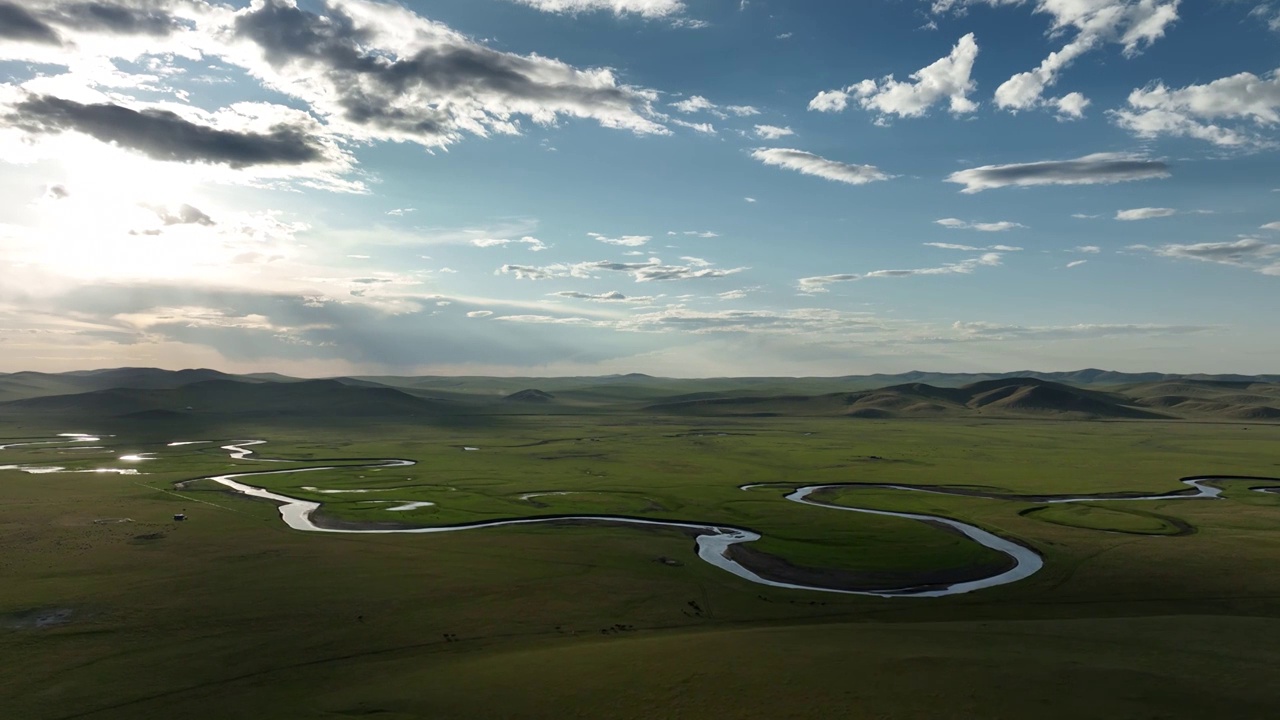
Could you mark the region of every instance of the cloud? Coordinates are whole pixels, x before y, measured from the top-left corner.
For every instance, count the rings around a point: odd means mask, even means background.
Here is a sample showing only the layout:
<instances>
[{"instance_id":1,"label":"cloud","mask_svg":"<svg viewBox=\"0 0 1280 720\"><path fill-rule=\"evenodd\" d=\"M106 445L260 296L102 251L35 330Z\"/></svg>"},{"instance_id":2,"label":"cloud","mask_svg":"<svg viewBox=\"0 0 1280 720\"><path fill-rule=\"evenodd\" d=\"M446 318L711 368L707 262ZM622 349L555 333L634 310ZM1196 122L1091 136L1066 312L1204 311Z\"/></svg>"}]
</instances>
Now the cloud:
<instances>
[{"instance_id":1,"label":"cloud","mask_svg":"<svg viewBox=\"0 0 1280 720\"><path fill-rule=\"evenodd\" d=\"M1269 243L1257 238L1243 238L1230 242L1211 242L1191 244L1167 244L1153 247L1144 245L1133 245L1128 249L1144 251L1163 257L1194 260L1249 268L1265 274L1274 275L1280 274L1280 244Z\"/></svg>"},{"instance_id":2,"label":"cloud","mask_svg":"<svg viewBox=\"0 0 1280 720\"><path fill-rule=\"evenodd\" d=\"M5 120L31 134L56 134L67 131L79 132L101 141L138 151L156 160L224 164L236 169L257 165L298 165L326 160L331 154L329 149L313 135L316 127L295 115L296 124L290 125L282 123L264 131L226 130L191 121L169 110L150 108L137 110L111 103L86 104L51 96L32 95L16 104Z\"/></svg>"},{"instance_id":3,"label":"cloud","mask_svg":"<svg viewBox=\"0 0 1280 720\"><path fill-rule=\"evenodd\" d=\"M995 341L1021 339L1086 339L1103 337L1193 334L1215 330L1213 326L1144 324L1082 324L1058 326L1027 326L1000 324L985 322L956 322L951 326L961 340L991 340Z\"/></svg>"},{"instance_id":4,"label":"cloud","mask_svg":"<svg viewBox=\"0 0 1280 720\"><path fill-rule=\"evenodd\" d=\"M1178 17L1179 0L1032 0L1034 12L1051 16L1049 36L1056 36L1074 28L1075 36L1059 50L1052 52L1034 69L1014 75L997 88L994 98L998 107L1013 111L1029 109L1046 104L1056 108L1060 114L1071 117L1083 111L1082 97L1076 92L1060 98L1043 98L1046 89L1057 84L1061 74L1081 56L1108 43L1121 45L1124 57L1131 57L1161 38ZM1024 5L1024 0L929 0L934 12L961 11L970 6L983 5L994 7Z\"/></svg>"},{"instance_id":5,"label":"cloud","mask_svg":"<svg viewBox=\"0 0 1280 720\"><path fill-rule=\"evenodd\" d=\"M1280 68L1262 77L1246 72L1218 79L1203 85L1190 85L1177 89L1170 89L1160 82L1132 91L1128 97L1127 108L1112 111L1111 115L1118 125L1144 138L1166 136L1195 138L1225 147L1274 146L1276 141L1258 135L1254 129L1275 127L1280 121Z\"/></svg>"},{"instance_id":6,"label":"cloud","mask_svg":"<svg viewBox=\"0 0 1280 720\"><path fill-rule=\"evenodd\" d=\"M998 266L1002 264L1002 254L998 252L988 252L978 257L972 258L956 263L951 263L936 267L898 270L877 270L862 274L849 273L801 278L798 282L799 291L807 294L827 292L827 285L838 283L858 281L868 279L963 274L970 274L980 267Z\"/></svg>"},{"instance_id":7,"label":"cloud","mask_svg":"<svg viewBox=\"0 0 1280 720\"><path fill-rule=\"evenodd\" d=\"M955 114L972 113L978 106L967 95L976 88L970 74L979 51L974 35L970 33L960 38L949 55L911 74L910 81L897 81L891 74L878 81L868 79L841 89L821 92L811 100L808 106L810 110L824 112L839 112L845 109L852 96L862 108L880 113L882 117L890 115L901 117L921 117L931 106L948 99L951 112Z\"/></svg>"},{"instance_id":8,"label":"cloud","mask_svg":"<svg viewBox=\"0 0 1280 720\"><path fill-rule=\"evenodd\" d=\"M781 127L770 125L754 125L754 132L757 137L769 140L777 139L795 134L793 130L789 127Z\"/></svg>"},{"instance_id":9,"label":"cloud","mask_svg":"<svg viewBox=\"0 0 1280 720\"><path fill-rule=\"evenodd\" d=\"M599 233L589 232L588 236L600 242L611 245L626 247L637 247L642 246L651 241L652 237L648 236L627 235L615 238L605 236Z\"/></svg>"},{"instance_id":10,"label":"cloud","mask_svg":"<svg viewBox=\"0 0 1280 720\"><path fill-rule=\"evenodd\" d=\"M529 236L525 236L517 240L513 240L504 238L476 238L471 241L472 245L482 248L503 247L513 244L522 244L526 245L528 250L535 252L546 250L547 246L542 241L537 238Z\"/></svg>"},{"instance_id":11,"label":"cloud","mask_svg":"<svg viewBox=\"0 0 1280 720\"><path fill-rule=\"evenodd\" d=\"M1280 221L1276 222L1273 222L1262 225L1259 229L1268 230L1280 231Z\"/></svg>"},{"instance_id":12,"label":"cloud","mask_svg":"<svg viewBox=\"0 0 1280 720\"><path fill-rule=\"evenodd\" d=\"M1066 119L1079 119L1084 117L1084 112L1092 102L1082 94L1078 92L1071 92L1064 96L1047 101L1055 107L1060 117Z\"/></svg>"},{"instance_id":13,"label":"cloud","mask_svg":"<svg viewBox=\"0 0 1280 720\"><path fill-rule=\"evenodd\" d=\"M1115 219L1121 221L1134 221L1167 217L1179 214L1176 209L1168 208L1145 207L1143 208L1137 208L1121 210L1116 213Z\"/></svg>"},{"instance_id":14,"label":"cloud","mask_svg":"<svg viewBox=\"0 0 1280 720\"><path fill-rule=\"evenodd\" d=\"M661 19L675 17L683 14L686 8L682 0L509 0L545 12L570 14L595 11L608 11L618 16L635 15L648 19Z\"/></svg>"},{"instance_id":15,"label":"cloud","mask_svg":"<svg viewBox=\"0 0 1280 720\"><path fill-rule=\"evenodd\" d=\"M287 0L263 0L236 15L232 31L237 41L230 58L273 89L308 102L335 130L358 139L412 142L429 147L442 147L459 141L465 132L482 137L492 134L520 134L517 116L527 117L537 124L551 125L561 117L593 119L605 127L625 129L644 135L670 132L653 119L654 92L620 85L611 69L580 69L550 58L497 51L400 6L363 0L329 0L322 15L300 9Z\"/></svg>"},{"instance_id":16,"label":"cloud","mask_svg":"<svg viewBox=\"0 0 1280 720\"><path fill-rule=\"evenodd\" d=\"M189 204L182 204L178 208L171 210L163 208L155 208L157 215L165 226L192 224L207 226L212 226L216 224L209 215Z\"/></svg>"},{"instance_id":17,"label":"cloud","mask_svg":"<svg viewBox=\"0 0 1280 720\"><path fill-rule=\"evenodd\" d=\"M396 217L402 217L417 211L416 208L396 208L386 212L386 215Z\"/></svg>"},{"instance_id":18,"label":"cloud","mask_svg":"<svg viewBox=\"0 0 1280 720\"><path fill-rule=\"evenodd\" d=\"M952 173L946 181L966 186L962 191L970 194L990 189L1013 186L1074 185L1106 184L1169 177L1169 167L1165 162L1131 154L1119 153L1098 153L1072 160L984 166Z\"/></svg>"},{"instance_id":19,"label":"cloud","mask_svg":"<svg viewBox=\"0 0 1280 720\"><path fill-rule=\"evenodd\" d=\"M627 263L608 261L592 261L568 264L561 263L546 266L504 265L498 269L497 274L514 275L517 279L540 280L555 278L575 278L584 279L596 277L595 272L618 272L630 275L635 282L716 279L734 275L749 269L744 267L726 269L716 268L710 263L696 259L685 265L667 265L657 258L651 258L646 262Z\"/></svg>"},{"instance_id":20,"label":"cloud","mask_svg":"<svg viewBox=\"0 0 1280 720\"><path fill-rule=\"evenodd\" d=\"M691 129L704 134L714 135L718 133L716 129L711 123L696 123L681 120L677 118L674 118L669 121L674 125Z\"/></svg>"},{"instance_id":21,"label":"cloud","mask_svg":"<svg viewBox=\"0 0 1280 720\"><path fill-rule=\"evenodd\" d=\"M62 41L57 31L50 25L19 5L11 2L0 1L0 38L42 44L60 45Z\"/></svg>"},{"instance_id":22,"label":"cloud","mask_svg":"<svg viewBox=\"0 0 1280 720\"><path fill-rule=\"evenodd\" d=\"M466 313L467 318L484 318L491 317L494 313L488 310L478 310L476 311L471 311Z\"/></svg>"},{"instance_id":23,"label":"cloud","mask_svg":"<svg viewBox=\"0 0 1280 720\"><path fill-rule=\"evenodd\" d=\"M1097 246L1077 246L1071 251L1075 252L1089 254L1097 254L1101 252L1101 248Z\"/></svg>"},{"instance_id":24,"label":"cloud","mask_svg":"<svg viewBox=\"0 0 1280 720\"><path fill-rule=\"evenodd\" d=\"M955 218L945 218L934 221L934 223L950 229L958 229L973 230L983 232L1004 232L1015 229L1026 229L1025 225L1015 222L1008 221L972 223Z\"/></svg>"},{"instance_id":25,"label":"cloud","mask_svg":"<svg viewBox=\"0 0 1280 720\"><path fill-rule=\"evenodd\" d=\"M755 198L751 197L744 197L743 200L748 203L751 204L757 203L759 201Z\"/></svg>"},{"instance_id":26,"label":"cloud","mask_svg":"<svg viewBox=\"0 0 1280 720\"><path fill-rule=\"evenodd\" d=\"M50 200L60 200L71 196L69 191L63 184L51 184L46 187L44 197Z\"/></svg>"},{"instance_id":27,"label":"cloud","mask_svg":"<svg viewBox=\"0 0 1280 720\"><path fill-rule=\"evenodd\" d=\"M1089 262L1086 260L1075 260L1067 263L1065 267L1069 269L1078 267Z\"/></svg>"},{"instance_id":28,"label":"cloud","mask_svg":"<svg viewBox=\"0 0 1280 720\"><path fill-rule=\"evenodd\" d=\"M850 164L827 159L811 153L795 149L781 148L756 148L751 156L767 165L780 167L833 181L856 185L886 180L892 177L874 166Z\"/></svg>"},{"instance_id":29,"label":"cloud","mask_svg":"<svg viewBox=\"0 0 1280 720\"><path fill-rule=\"evenodd\" d=\"M734 105L720 106L699 95L695 95L669 104L678 111L687 114L702 112L707 112L721 119L726 119L731 116L744 117L755 116L761 114L757 108L747 105Z\"/></svg>"},{"instance_id":30,"label":"cloud","mask_svg":"<svg viewBox=\"0 0 1280 720\"><path fill-rule=\"evenodd\" d=\"M574 291L561 291L549 294L550 296L604 303L647 303L656 299L651 296L628 296L616 291L597 294L586 293Z\"/></svg>"},{"instance_id":31,"label":"cloud","mask_svg":"<svg viewBox=\"0 0 1280 720\"><path fill-rule=\"evenodd\" d=\"M1022 247L1003 245L996 245L985 247L978 247L959 244L936 242L925 242L923 246L933 247L941 249L953 250L969 252L986 252L990 251L1001 252L1014 252L1023 251Z\"/></svg>"}]
</instances>

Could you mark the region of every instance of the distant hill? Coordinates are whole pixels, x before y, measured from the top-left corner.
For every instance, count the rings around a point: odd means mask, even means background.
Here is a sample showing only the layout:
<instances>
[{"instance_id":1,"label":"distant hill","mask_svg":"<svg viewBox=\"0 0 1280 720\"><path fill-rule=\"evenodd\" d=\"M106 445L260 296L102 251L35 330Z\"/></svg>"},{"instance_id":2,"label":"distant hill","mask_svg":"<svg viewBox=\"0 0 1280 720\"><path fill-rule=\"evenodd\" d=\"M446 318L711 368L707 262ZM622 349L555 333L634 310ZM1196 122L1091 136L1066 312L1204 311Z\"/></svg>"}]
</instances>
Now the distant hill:
<instances>
[{"instance_id":1,"label":"distant hill","mask_svg":"<svg viewBox=\"0 0 1280 720\"><path fill-rule=\"evenodd\" d=\"M1087 390L1035 378L1014 378L1003 380L987 380L956 388L942 388L923 383L910 383L861 392L808 396L738 397L689 399L650 405L647 409L654 412L696 415L768 416L773 415L840 415L863 418L992 416L999 417L1020 417L1029 416L1082 419L1113 418L1159 418L1167 416L1153 410L1131 406L1129 398L1111 393Z\"/></svg>"},{"instance_id":2,"label":"distant hill","mask_svg":"<svg viewBox=\"0 0 1280 720\"><path fill-rule=\"evenodd\" d=\"M525 403L548 403L554 401L554 396L538 389L527 389L508 395L502 399L504 402Z\"/></svg>"},{"instance_id":3,"label":"distant hill","mask_svg":"<svg viewBox=\"0 0 1280 720\"><path fill-rule=\"evenodd\" d=\"M309 417L322 418L345 417L394 417L436 415L452 409L442 403L419 398L391 388L379 387L356 387L333 380L314 380L283 383L249 383L233 380L205 380L172 389L115 388L84 393L31 398L0 403L0 416L28 416L73 414L90 418L146 418Z\"/></svg>"},{"instance_id":4,"label":"distant hill","mask_svg":"<svg viewBox=\"0 0 1280 720\"><path fill-rule=\"evenodd\" d=\"M823 416L865 418L1034 417L1061 419L1145 418L1262 422L1280 421L1280 376L1194 375L1116 372L1096 369L999 375L914 372L891 375L792 378L772 377L677 379L635 374L594 377L439 377L363 376L310 380L269 373L236 376L209 369L121 368L64 373L17 372L0 375L0 418L20 415L67 416L148 420L239 417L480 417L527 413L556 414L635 412L697 416Z\"/></svg>"}]
</instances>

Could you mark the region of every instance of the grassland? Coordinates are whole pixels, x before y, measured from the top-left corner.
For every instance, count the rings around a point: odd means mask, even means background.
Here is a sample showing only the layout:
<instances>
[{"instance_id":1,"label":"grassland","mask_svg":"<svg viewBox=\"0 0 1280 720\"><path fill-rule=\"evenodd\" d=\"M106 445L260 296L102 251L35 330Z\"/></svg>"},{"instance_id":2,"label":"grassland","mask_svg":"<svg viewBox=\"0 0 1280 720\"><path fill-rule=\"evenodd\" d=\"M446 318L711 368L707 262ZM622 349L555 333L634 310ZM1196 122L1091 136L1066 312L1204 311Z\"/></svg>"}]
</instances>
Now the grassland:
<instances>
[{"instance_id":1,"label":"grassland","mask_svg":"<svg viewBox=\"0 0 1280 720\"><path fill-rule=\"evenodd\" d=\"M71 470L121 466L119 454L157 450L161 458L132 465L146 475L0 473L0 718L166 718L809 717L1274 717L1280 709L1270 684L1280 653L1280 498L1230 481L1224 501L1117 501L1095 508L873 489L841 491L835 502L957 518L1027 543L1046 557L1045 570L1017 584L940 600L852 597L754 586L697 560L689 537L675 532L618 527L528 526L428 536L307 534L287 530L272 505L231 494L204 480L175 491L173 483L218 473L268 468L229 458L213 444L165 448L167 441L268 438L261 454L305 463L324 458L408 458L419 462L410 468L337 470L260 478L264 487L326 503L323 512L348 520L437 524L544 514L611 513L730 524L760 531L758 549L800 566L868 573L921 572L984 563L984 550L929 525L802 506L781 500L785 487L825 482L945 485L1024 495L1179 490L1179 477L1214 473L1280 477L1279 426L1131 421L1102 423L975 420L877 421L836 417L698 418L636 413L539 415L525 411L452 425L436 421L279 423L249 415L234 423L134 420L77 427L33 421L0 424L0 438L38 437L62 431L113 433L102 452L33 447L0 451L0 464L58 464ZM367 500L436 502L401 514ZM1172 518L1195 531L1168 537L1160 518ZM783 483L776 488L738 489L744 483ZM322 493L318 490L380 490L375 493Z\"/></svg>"}]
</instances>

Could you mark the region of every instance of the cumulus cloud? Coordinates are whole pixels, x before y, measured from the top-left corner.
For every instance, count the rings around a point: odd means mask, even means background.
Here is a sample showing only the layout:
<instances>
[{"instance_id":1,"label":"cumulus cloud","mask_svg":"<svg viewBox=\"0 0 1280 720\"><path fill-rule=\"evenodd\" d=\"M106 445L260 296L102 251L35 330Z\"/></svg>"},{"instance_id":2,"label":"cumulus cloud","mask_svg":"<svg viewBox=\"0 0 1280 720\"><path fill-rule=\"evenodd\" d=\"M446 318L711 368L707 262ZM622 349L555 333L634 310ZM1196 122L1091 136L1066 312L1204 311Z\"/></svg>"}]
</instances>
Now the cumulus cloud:
<instances>
[{"instance_id":1,"label":"cumulus cloud","mask_svg":"<svg viewBox=\"0 0 1280 720\"><path fill-rule=\"evenodd\" d=\"M1159 82L1130 92L1126 108L1112 111L1111 115L1118 124L1141 137L1151 138L1161 136L1190 137L1225 147L1260 146L1274 146L1276 142L1257 133L1258 128L1274 128L1280 121L1280 68L1260 77L1252 73L1244 72L1203 84L1171 89Z\"/></svg>"},{"instance_id":2,"label":"cumulus cloud","mask_svg":"<svg viewBox=\"0 0 1280 720\"><path fill-rule=\"evenodd\" d=\"M900 117L921 117L934 105L946 100L952 113L961 114L973 112L978 106L967 97L976 88L970 74L979 51L974 35L970 33L962 37L947 56L911 74L909 81L897 81L892 74L878 80L867 79L842 89L821 92L810 101L808 109L823 112L840 112L846 108L851 98L856 100L861 107L878 113L883 117L893 115Z\"/></svg>"},{"instance_id":3,"label":"cumulus cloud","mask_svg":"<svg viewBox=\"0 0 1280 720\"><path fill-rule=\"evenodd\" d=\"M799 291L808 294L827 292L827 286L832 284L858 281L867 279L964 274L970 274L981 267L998 266L1002 264L1002 254L998 252L990 252L956 263L949 263L938 267L892 270L877 270L862 274L849 273L801 278L798 282Z\"/></svg>"},{"instance_id":4,"label":"cumulus cloud","mask_svg":"<svg viewBox=\"0 0 1280 720\"><path fill-rule=\"evenodd\" d=\"M789 127L782 127L770 125L754 125L754 132L757 137L768 140L772 140L794 135L794 131Z\"/></svg>"},{"instance_id":5,"label":"cumulus cloud","mask_svg":"<svg viewBox=\"0 0 1280 720\"><path fill-rule=\"evenodd\" d=\"M207 226L217 225L211 217L199 209L189 204L183 204L174 209L160 208L153 208L162 222L165 226L193 224Z\"/></svg>"},{"instance_id":6,"label":"cumulus cloud","mask_svg":"<svg viewBox=\"0 0 1280 720\"><path fill-rule=\"evenodd\" d=\"M946 181L964 185L963 193L975 193L990 189L1013 186L1072 185L1104 184L1169 177L1169 167L1165 162L1138 155L1119 153L1097 153L1073 160L1059 161L1043 161L1027 163L983 166L952 173Z\"/></svg>"},{"instance_id":7,"label":"cumulus cloud","mask_svg":"<svg viewBox=\"0 0 1280 720\"><path fill-rule=\"evenodd\" d=\"M1280 221L1276 222L1273 222L1262 225L1259 229L1267 230L1280 231Z\"/></svg>"},{"instance_id":8,"label":"cumulus cloud","mask_svg":"<svg viewBox=\"0 0 1280 720\"><path fill-rule=\"evenodd\" d=\"M1180 0L1031 0L1034 12L1051 17L1049 36L1058 36L1074 30L1074 36L1060 49L1051 53L1034 69L1014 75L997 88L994 98L998 107L1013 111L1029 109L1046 104L1057 109L1062 116L1078 117L1087 102L1076 92L1060 98L1043 98L1047 89L1056 85L1062 73L1083 55L1107 44L1120 44L1124 57L1132 57L1160 38L1177 19ZM1028 3L1023 0L929 0L934 12L961 11L970 6L1020 6Z\"/></svg>"},{"instance_id":9,"label":"cumulus cloud","mask_svg":"<svg viewBox=\"0 0 1280 720\"><path fill-rule=\"evenodd\" d=\"M1144 207L1142 208L1137 208L1121 210L1116 213L1115 219L1121 221L1134 221L1168 217L1178 214L1178 210L1171 208Z\"/></svg>"},{"instance_id":10,"label":"cumulus cloud","mask_svg":"<svg viewBox=\"0 0 1280 720\"><path fill-rule=\"evenodd\" d=\"M1089 254L1097 254L1101 252L1101 248L1097 246L1093 246L1078 246L1073 249L1074 252Z\"/></svg>"},{"instance_id":11,"label":"cumulus cloud","mask_svg":"<svg viewBox=\"0 0 1280 720\"><path fill-rule=\"evenodd\" d=\"M856 185L861 185L873 182L887 180L892 177L874 166L851 164L827 159L814 154L796 149L782 148L758 148L752 152L751 156L767 165L780 167L833 181Z\"/></svg>"},{"instance_id":12,"label":"cumulus cloud","mask_svg":"<svg viewBox=\"0 0 1280 720\"><path fill-rule=\"evenodd\" d=\"M950 229L958 229L973 230L983 232L1004 232L1015 229L1023 229L1028 227L1020 223L1008 221L988 222L970 222L954 218L944 218L935 221L934 223Z\"/></svg>"}]
</instances>

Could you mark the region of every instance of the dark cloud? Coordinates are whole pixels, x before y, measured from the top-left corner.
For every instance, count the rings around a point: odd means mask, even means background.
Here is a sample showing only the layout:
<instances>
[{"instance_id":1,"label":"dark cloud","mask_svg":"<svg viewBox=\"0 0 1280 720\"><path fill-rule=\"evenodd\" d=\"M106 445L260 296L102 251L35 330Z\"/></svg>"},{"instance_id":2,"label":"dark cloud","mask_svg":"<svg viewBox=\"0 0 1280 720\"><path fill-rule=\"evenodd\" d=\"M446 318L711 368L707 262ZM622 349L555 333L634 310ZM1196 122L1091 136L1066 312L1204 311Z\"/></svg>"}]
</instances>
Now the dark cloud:
<instances>
[{"instance_id":1,"label":"dark cloud","mask_svg":"<svg viewBox=\"0 0 1280 720\"><path fill-rule=\"evenodd\" d=\"M19 5L5 0L0 0L0 38L56 45L61 45L61 39L55 29Z\"/></svg>"},{"instance_id":2,"label":"dark cloud","mask_svg":"<svg viewBox=\"0 0 1280 720\"><path fill-rule=\"evenodd\" d=\"M1044 161L1028 163L984 166L957 172L948 177L946 181L965 185L964 193L972 193L994 188L1013 186L1102 184L1169 177L1169 167L1165 162L1122 153L1100 153L1065 161Z\"/></svg>"},{"instance_id":3,"label":"dark cloud","mask_svg":"<svg viewBox=\"0 0 1280 720\"><path fill-rule=\"evenodd\" d=\"M61 4L50 18L53 22L73 29L123 34L162 36L169 35L180 27L177 19L168 13L151 7L136 7L113 3L93 2Z\"/></svg>"},{"instance_id":4,"label":"dark cloud","mask_svg":"<svg viewBox=\"0 0 1280 720\"><path fill-rule=\"evenodd\" d=\"M64 185L58 184L52 184L46 187L45 197L51 200L60 200L69 197L70 193Z\"/></svg>"},{"instance_id":5,"label":"dark cloud","mask_svg":"<svg viewBox=\"0 0 1280 720\"><path fill-rule=\"evenodd\" d=\"M51 96L32 96L15 106L16 112L7 119L29 132L52 134L68 131L81 132L102 141L139 151L156 160L224 164L236 169L259 165L297 165L324 160L325 148L302 128L279 124L268 132L241 132L221 130L192 122L170 111L154 109L136 110L113 104L85 104Z\"/></svg>"}]
</instances>

